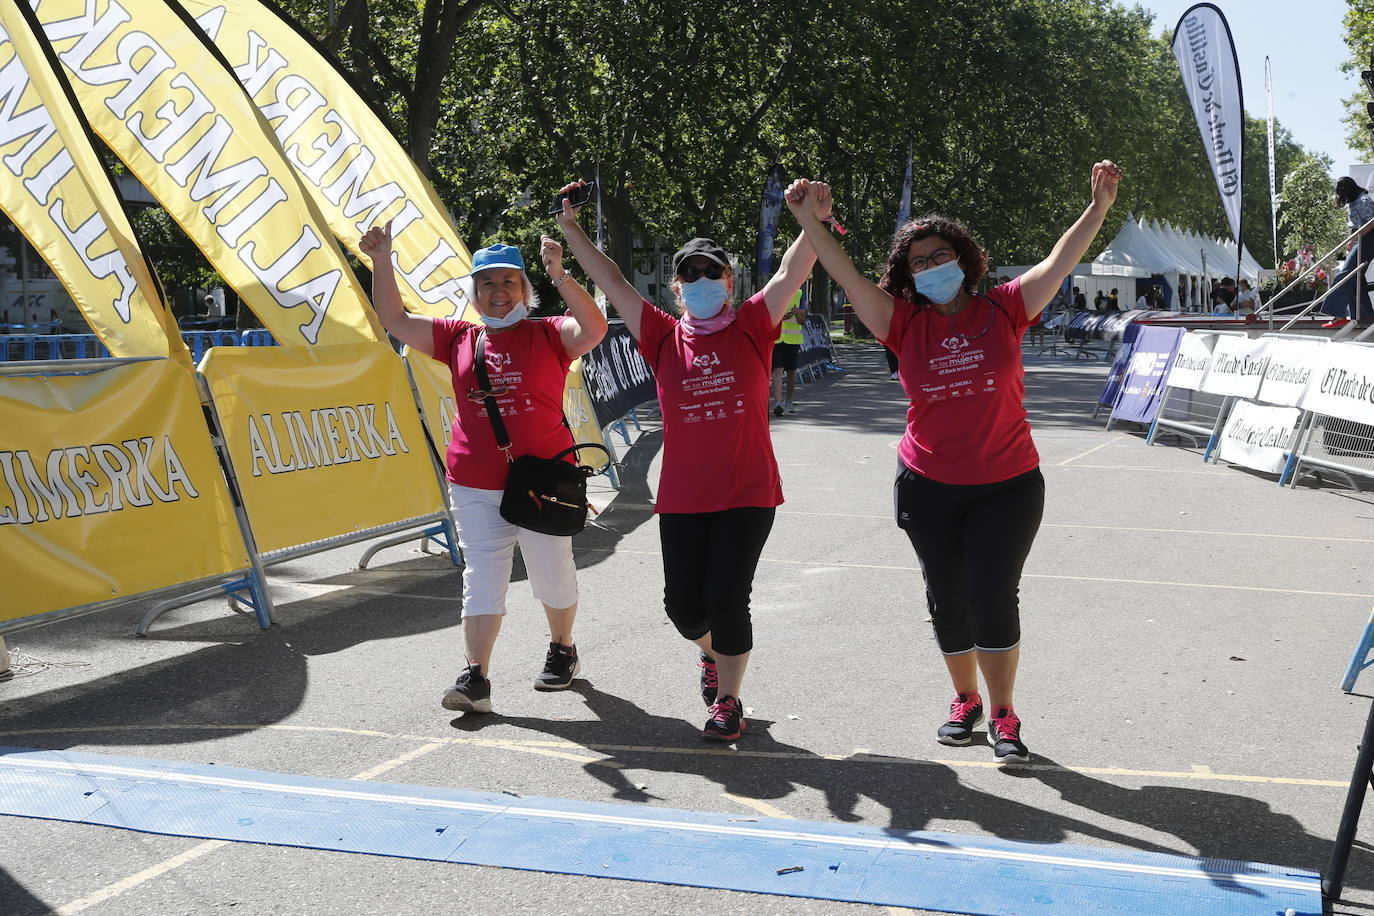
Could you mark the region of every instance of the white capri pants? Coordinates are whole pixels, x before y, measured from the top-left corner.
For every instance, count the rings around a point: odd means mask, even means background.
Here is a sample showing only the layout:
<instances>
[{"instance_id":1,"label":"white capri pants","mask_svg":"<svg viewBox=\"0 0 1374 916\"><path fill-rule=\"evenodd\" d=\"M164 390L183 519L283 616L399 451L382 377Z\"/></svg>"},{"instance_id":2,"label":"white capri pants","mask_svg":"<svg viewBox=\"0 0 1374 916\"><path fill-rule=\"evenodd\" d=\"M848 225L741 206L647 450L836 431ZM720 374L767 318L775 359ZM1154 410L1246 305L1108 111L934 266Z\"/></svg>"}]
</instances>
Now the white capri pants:
<instances>
[{"instance_id":1,"label":"white capri pants","mask_svg":"<svg viewBox=\"0 0 1374 916\"><path fill-rule=\"evenodd\" d=\"M511 578L514 550L518 541L535 599L552 608L563 609L577 604L578 596L571 537L546 535L515 526L502 518L499 511L503 491L473 488L449 483L452 512L465 565L463 576L463 617L506 613L506 597Z\"/></svg>"}]
</instances>

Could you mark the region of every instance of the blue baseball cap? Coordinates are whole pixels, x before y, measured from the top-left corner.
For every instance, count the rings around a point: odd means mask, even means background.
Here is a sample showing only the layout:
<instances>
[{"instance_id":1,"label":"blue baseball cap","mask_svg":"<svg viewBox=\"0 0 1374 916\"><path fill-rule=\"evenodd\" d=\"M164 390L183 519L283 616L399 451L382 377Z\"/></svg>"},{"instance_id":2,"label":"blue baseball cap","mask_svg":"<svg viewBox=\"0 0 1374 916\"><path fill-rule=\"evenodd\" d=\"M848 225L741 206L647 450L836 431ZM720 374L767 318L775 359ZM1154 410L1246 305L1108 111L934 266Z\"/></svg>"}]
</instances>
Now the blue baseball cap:
<instances>
[{"instance_id":1,"label":"blue baseball cap","mask_svg":"<svg viewBox=\"0 0 1374 916\"><path fill-rule=\"evenodd\" d=\"M496 244L475 252L472 258L471 274L494 268L512 268L524 272L525 264L518 248L512 246L500 244Z\"/></svg>"}]
</instances>

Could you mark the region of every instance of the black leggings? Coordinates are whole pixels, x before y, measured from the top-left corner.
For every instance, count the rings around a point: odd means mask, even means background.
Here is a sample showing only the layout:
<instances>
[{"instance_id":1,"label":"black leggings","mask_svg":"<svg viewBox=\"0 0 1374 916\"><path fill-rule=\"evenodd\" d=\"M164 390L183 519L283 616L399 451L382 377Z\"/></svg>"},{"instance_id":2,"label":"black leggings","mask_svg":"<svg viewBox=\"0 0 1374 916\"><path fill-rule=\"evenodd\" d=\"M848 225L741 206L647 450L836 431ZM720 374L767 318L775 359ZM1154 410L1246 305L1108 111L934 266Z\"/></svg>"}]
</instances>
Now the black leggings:
<instances>
[{"instance_id":1,"label":"black leggings","mask_svg":"<svg viewBox=\"0 0 1374 916\"><path fill-rule=\"evenodd\" d=\"M665 576L664 598L667 615L684 638L695 641L710 632L713 651L718 655L735 656L751 651L753 643L749 600L757 564L772 527L776 512L774 508L743 507L708 513L663 513L658 517Z\"/></svg>"},{"instance_id":2,"label":"black leggings","mask_svg":"<svg viewBox=\"0 0 1374 916\"><path fill-rule=\"evenodd\" d=\"M1016 647L1020 639L1018 592L1023 566L1042 521L1045 480L1038 469L1001 482L981 485L952 485L935 482L902 466L894 486L898 525L905 530L916 551L926 581L928 604L939 648L946 655L962 654L972 650L1003 651Z\"/></svg>"}]
</instances>

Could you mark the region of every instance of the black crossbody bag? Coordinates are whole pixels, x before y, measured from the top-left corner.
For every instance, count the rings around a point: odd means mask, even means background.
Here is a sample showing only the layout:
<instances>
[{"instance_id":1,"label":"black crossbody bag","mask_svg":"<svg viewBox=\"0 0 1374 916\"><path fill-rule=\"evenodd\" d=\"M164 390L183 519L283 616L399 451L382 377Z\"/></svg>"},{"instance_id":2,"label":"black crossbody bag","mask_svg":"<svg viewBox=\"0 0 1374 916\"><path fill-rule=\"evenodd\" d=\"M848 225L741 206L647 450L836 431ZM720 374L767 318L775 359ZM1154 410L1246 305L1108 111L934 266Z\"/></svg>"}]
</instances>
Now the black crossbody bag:
<instances>
[{"instance_id":1,"label":"black crossbody bag","mask_svg":"<svg viewBox=\"0 0 1374 916\"><path fill-rule=\"evenodd\" d=\"M563 458L582 449L600 449L609 456L609 450L599 443L575 444L550 458L540 458L532 455L512 456L512 444L499 410L486 368L486 330L480 329L476 337L474 369L481 391L482 399L498 445L509 461L509 472L500 507L501 518L517 526L548 535L569 536L579 533L585 526L589 506L586 496L588 478L598 473L591 468L566 462Z\"/></svg>"}]
</instances>

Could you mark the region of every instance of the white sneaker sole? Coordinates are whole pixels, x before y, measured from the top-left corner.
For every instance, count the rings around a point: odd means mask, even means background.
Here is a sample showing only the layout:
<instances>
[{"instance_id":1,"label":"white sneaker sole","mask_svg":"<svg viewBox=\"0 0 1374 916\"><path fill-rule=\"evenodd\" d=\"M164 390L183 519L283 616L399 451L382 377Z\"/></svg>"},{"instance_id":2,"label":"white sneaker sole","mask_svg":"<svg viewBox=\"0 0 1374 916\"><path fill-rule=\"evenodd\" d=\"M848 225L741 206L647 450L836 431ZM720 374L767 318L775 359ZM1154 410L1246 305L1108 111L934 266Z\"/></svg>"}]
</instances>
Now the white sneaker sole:
<instances>
[{"instance_id":1,"label":"white sneaker sole","mask_svg":"<svg viewBox=\"0 0 1374 916\"><path fill-rule=\"evenodd\" d=\"M465 695L456 691L451 690L444 695L441 701L443 708L452 711L486 713L492 712L492 706L490 698L483 699L474 701Z\"/></svg>"},{"instance_id":2,"label":"white sneaker sole","mask_svg":"<svg viewBox=\"0 0 1374 916\"><path fill-rule=\"evenodd\" d=\"M960 739L956 737L937 735L937 741L942 744L948 746L964 747L972 743L972 736L975 731L985 724L986 719L985 714L980 716L970 727L970 735L968 738Z\"/></svg>"},{"instance_id":3,"label":"white sneaker sole","mask_svg":"<svg viewBox=\"0 0 1374 916\"><path fill-rule=\"evenodd\" d=\"M566 682L558 684L552 684L536 680L534 683L534 689L538 691L555 691L568 689L581 672L580 662L576 662L575 665Z\"/></svg>"}]
</instances>

